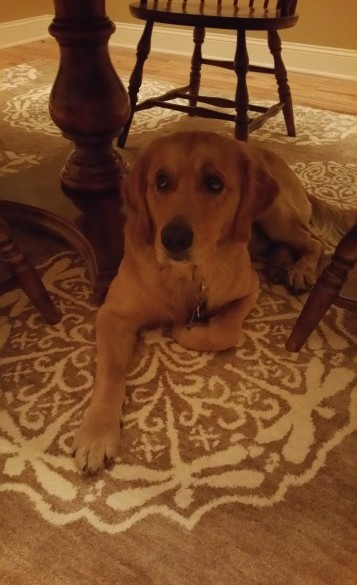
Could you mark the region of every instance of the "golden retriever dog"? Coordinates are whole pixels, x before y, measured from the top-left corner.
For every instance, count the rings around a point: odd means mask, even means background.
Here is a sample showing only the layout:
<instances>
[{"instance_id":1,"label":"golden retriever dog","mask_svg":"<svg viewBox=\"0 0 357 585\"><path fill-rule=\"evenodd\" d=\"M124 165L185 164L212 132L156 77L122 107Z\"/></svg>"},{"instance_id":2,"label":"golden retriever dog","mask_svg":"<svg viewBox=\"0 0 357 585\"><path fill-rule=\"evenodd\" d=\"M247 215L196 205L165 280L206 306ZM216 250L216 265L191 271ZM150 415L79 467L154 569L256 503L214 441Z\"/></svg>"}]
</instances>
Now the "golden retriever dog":
<instances>
[{"instance_id":1,"label":"golden retriever dog","mask_svg":"<svg viewBox=\"0 0 357 585\"><path fill-rule=\"evenodd\" d=\"M183 132L154 140L141 154L123 183L122 196L127 209L127 219L125 231L125 254L105 300L97 315L97 371L91 402L73 444L73 449L79 468L92 473L106 465L117 453L120 436L120 423L125 395L125 378L138 333L142 328L171 323L173 338L186 349L203 351L225 350L237 344L241 338L243 321L257 301L260 281L252 264L248 246L251 240L252 224L256 221L269 239L275 242L283 242L294 250L296 260L286 265L287 283L290 288L301 291L313 284L323 246L320 240L311 232L309 224L316 201L311 201L299 180L282 159L267 150L208 132Z\"/></svg>"}]
</instances>

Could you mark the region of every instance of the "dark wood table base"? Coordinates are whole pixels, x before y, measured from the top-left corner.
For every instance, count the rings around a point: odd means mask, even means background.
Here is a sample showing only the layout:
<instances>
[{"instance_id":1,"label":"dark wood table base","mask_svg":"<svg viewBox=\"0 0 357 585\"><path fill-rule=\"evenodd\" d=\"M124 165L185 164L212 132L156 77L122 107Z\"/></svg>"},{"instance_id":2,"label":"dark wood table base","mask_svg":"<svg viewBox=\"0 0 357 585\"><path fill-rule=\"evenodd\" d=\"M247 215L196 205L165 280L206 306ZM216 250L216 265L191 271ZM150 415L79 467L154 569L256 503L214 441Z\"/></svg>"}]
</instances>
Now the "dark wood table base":
<instances>
[{"instance_id":1,"label":"dark wood table base","mask_svg":"<svg viewBox=\"0 0 357 585\"><path fill-rule=\"evenodd\" d=\"M49 30L58 42L60 50L60 60L58 72L52 90L49 103L50 115L65 137L72 141L74 148L59 171L61 190L55 186L42 198L34 196L34 201L25 193L3 193L0 208L5 217L41 227L50 231L66 240L84 257L94 286L95 296L98 300L102 298L110 281L116 272L123 252L122 239L123 218L121 214L120 185L124 164L119 152L113 145L113 140L120 135L129 115L130 107L127 93L112 65L108 51L108 41L115 27L105 14L105 0L87 0L81 3L70 0L54 0L55 16Z\"/></svg>"}]
</instances>

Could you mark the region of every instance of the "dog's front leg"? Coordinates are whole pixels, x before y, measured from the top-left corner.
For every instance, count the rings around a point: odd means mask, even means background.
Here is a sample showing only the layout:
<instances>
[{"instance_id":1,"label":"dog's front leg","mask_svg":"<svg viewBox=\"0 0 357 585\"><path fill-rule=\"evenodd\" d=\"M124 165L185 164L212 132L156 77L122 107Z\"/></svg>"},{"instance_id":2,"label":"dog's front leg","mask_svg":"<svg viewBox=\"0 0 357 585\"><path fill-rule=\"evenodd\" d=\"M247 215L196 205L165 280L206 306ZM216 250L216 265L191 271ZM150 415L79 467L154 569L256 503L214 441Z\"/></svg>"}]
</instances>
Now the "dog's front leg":
<instances>
[{"instance_id":1,"label":"dog's front leg","mask_svg":"<svg viewBox=\"0 0 357 585\"><path fill-rule=\"evenodd\" d=\"M132 354L136 339L136 328L131 320L122 316L114 305L105 303L98 311L96 324L97 346L97 368L94 388L90 404L75 438L73 445L73 451L79 468L86 472L93 473L104 467L107 462L114 458L118 449L120 434L120 423L125 395L125 377L129 360Z\"/></svg>"},{"instance_id":2,"label":"dog's front leg","mask_svg":"<svg viewBox=\"0 0 357 585\"><path fill-rule=\"evenodd\" d=\"M256 303L260 291L256 289L243 298L232 302L213 315L206 324L196 324L191 327L183 326L175 326L172 333L174 338L179 344L188 349L200 351L219 351L228 349L239 343L242 333L242 325L245 318Z\"/></svg>"}]
</instances>

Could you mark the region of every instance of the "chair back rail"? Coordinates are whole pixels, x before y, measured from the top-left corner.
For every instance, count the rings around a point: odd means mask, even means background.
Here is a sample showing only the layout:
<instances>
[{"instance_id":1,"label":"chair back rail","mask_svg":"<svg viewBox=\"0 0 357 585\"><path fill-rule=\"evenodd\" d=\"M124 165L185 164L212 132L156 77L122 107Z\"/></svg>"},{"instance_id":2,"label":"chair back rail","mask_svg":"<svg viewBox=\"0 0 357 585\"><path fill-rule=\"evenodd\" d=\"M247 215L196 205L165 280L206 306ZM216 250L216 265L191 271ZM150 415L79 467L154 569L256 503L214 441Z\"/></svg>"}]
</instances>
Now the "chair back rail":
<instances>
[{"instance_id":1,"label":"chair back rail","mask_svg":"<svg viewBox=\"0 0 357 585\"><path fill-rule=\"evenodd\" d=\"M273 0L271 3L270 0L217 0L217 14L219 14L223 4L227 5L231 4L235 9L239 9L239 7L249 7L252 13L256 7L262 8L268 12L270 4L270 7L274 5L276 10L280 11L281 16L290 16L295 14L297 4L298 0ZM151 4L154 9L158 6L158 0L140 0L140 3L143 7ZM190 0L181 0L183 10L187 11L192 3ZM166 5L168 10L173 0L167 0ZM205 0L199 0L203 10L205 3ZM210 3L212 6L212 1Z\"/></svg>"}]
</instances>

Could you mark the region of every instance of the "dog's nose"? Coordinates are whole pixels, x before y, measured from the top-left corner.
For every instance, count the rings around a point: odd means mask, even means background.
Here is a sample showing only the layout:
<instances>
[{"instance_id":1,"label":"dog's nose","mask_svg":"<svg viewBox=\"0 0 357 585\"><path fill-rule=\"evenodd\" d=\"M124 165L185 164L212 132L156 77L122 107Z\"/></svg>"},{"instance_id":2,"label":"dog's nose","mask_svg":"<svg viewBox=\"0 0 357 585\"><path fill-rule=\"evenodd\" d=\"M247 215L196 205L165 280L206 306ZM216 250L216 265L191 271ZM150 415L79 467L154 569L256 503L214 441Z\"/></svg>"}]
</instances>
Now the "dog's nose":
<instances>
[{"instance_id":1,"label":"dog's nose","mask_svg":"<svg viewBox=\"0 0 357 585\"><path fill-rule=\"evenodd\" d=\"M170 254L176 256L188 251L192 244L193 240L193 232L189 225L180 221L175 221L166 225L161 232L161 242Z\"/></svg>"}]
</instances>

